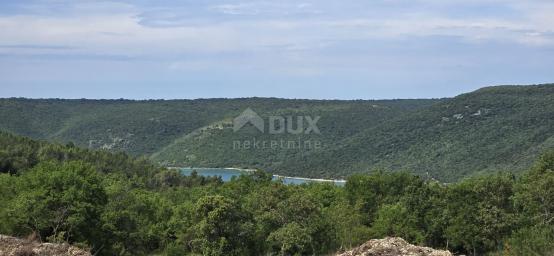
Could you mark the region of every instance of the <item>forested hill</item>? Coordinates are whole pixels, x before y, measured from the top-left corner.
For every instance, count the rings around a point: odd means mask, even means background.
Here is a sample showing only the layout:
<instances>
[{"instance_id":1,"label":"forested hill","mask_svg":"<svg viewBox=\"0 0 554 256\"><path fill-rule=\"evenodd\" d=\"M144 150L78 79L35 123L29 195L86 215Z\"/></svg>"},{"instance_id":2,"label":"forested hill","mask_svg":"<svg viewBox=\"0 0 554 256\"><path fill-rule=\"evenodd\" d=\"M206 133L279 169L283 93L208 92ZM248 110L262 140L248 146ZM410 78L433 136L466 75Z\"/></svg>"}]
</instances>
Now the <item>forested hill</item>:
<instances>
[{"instance_id":1,"label":"forested hill","mask_svg":"<svg viewBox=\"0 0 554 256\"><path fill-rule=\"evenodd\" d=\"M274 113L289 112L326 115L327 122L350 122L339 129L346 136L356 133L368 124L379 122L391 116L430 105L437 100L408 100L354 101L293 100L269 98L170 100L150 100L144 101L122 100L86 100L9 98L11 99L0 99L0 129L33 138L64 142L72 142L79 146L108 149L114 151L125 151L134 155L150 155L173 143L176 139L192 134L199 129L222 123L227 123L250 107L262 116ZM349 117L357 119L354 123Z\"/></svg>"},{"instance_id":2,"label":"forested hill","mask_svg":"<svg viewBox=\"0 0 554 256\"><path fill-rule=\"evenodd\" d=\"M535 86L505 86L485 88L444 101L397 118L393 118L374 127L371 127L340 142L336 146L327 148L308 157L298 158L287 162L286 170L300 169L312 171L315 175L335 170L344 174L362 170L380 169L391 170L407 170L415 173L445 181L453 181L480 172L510 171L517 172L528 168L536 157L546 150L554 148L554 84Z\"/></svg>"},{"instance_id":3,"label":"forested hill","mask_svg":"<svg viewBox=\"0 0 554 256\"><path fill-rule=\"evenodd\" d=\"M184 176L172 169L163 169L142 159L136 159L121 153L82 149L75 146L40 142L0 132L0 232L5 251L17 250L17 255L33 255L33 240L54 243L68 243L82 248L94 255L176 255L327 255L357 246L368 240L394 236L407 240L394 239L396 245L372 249L389 251L400 249L421 251L427 249L410 247L406 242L416 245L450 250L457 255L554 255L554 150L542 155L531 168L519 177L506 173L478 176L447 185L403 172L393 173L376 172L370 175L351 175L343 187L323 182L298 185L286 185L262 171L252 172L227 182L217 178L207 178L197 175ZM29 238L22 248L13 248L13 239L1 235ZM375 244L373 240L353 250L361 250Z\"/></svg>"},{"instance_id":4,"label":"forested hill","mask_svg":"<svg viewBox=\"0 0 554 256\"><path fill-rule=\"evenodd\" d=\"M341 177L356 172L364 172L376 169L404 170L446 181L451 181L479 172L487 172L505 169L516 171L525 169L545 149L554 147L554 84L530 86L510 86L488 87L450 99L430 100L329 101L321 100L292 100L268 98L133 101L123 100L4 99L0 99L0 129L29 137L67 143L71 141L78 146L128 152L133 155L145 155L165 165L212 167L237 167L260 168L280 174L313 177ZM252 109L266 121L271 116L300 116L319 117L317 125L322 134L273 134L259 132L251 125L237 131L233 130L233 119L248 108ZM250 142L255 141L273 142L290 141L318 143L319 147L237 148L236 142Z\"/></svg>"}]
</instances>

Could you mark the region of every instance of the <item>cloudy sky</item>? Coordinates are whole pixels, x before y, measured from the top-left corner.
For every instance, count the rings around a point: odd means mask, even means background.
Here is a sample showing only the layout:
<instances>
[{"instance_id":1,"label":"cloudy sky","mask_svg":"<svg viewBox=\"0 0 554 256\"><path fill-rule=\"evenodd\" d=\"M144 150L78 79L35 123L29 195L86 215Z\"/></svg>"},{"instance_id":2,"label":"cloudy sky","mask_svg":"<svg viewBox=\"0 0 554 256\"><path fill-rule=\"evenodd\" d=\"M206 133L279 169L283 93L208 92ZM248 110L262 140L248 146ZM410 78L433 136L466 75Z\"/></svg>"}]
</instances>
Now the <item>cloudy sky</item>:
<instances>
[{"instance_id":1,"label":"cloudy sky","mask_svg":"<svg viewBox=\"0 0 554 256\"><path fill-rule=\"evenodd\" d=\"M195 98L259 96L330 99L423 98L452 96L484 86L502 84L528 84L554 82L554 0L304 0L242 1L220 0L130 0L108 1L66 0L1 0L0 5L0 97L67 98Z\"/></svg>"}]
</instances>

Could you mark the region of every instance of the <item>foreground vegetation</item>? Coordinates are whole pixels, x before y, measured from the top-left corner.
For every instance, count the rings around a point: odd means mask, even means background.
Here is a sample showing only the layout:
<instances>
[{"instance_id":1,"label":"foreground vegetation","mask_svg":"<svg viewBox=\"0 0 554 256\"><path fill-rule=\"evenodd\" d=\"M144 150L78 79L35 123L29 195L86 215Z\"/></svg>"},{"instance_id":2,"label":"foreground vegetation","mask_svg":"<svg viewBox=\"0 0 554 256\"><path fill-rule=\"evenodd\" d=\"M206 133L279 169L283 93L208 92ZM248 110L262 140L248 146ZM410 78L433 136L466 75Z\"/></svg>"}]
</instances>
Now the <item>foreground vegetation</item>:
<instances>
[{"instance_id":1,"label":"foreground vegetation","mask_svg":"<svg viewBox=\"0 0 554 256\"><path fill-rule=\"evenodd\" d=\"M478 173L488 174L503 170L520 173L528 169L542 151L554 146L554 84L531 86L509 86L489 87L448 99L432 100L327 101L323 100L292 100L268 98L134 101L122 100L0 99L0 129L37 139L44 139L63 143L74 142L77 146L114 152L124 151L134 156L147 156L155 162L168 166L229 167L257 168L283 175L318 178L342 178L358 172L368 172L376 169L405 170L423 177L431 177L444 182L454 182ZM247 127L236 132L232 128L232 120L247 108L251 108L263 117L267 124L269 116L320 116L317 125L322 134L275 134L261 133L253 127ZM235 141L308 141L321 143L321 148L234 149Z\"/></svg>"},{"instance_id":2,"label":"foreground vegetation","mask_svg":"<svg viewBox=\"0 0 554 256\"><path fill-rule=\"evenodd\" d=\"M371 238L381 238L385 236L400 236L413 243L474 255L552 255L554 251L554 152L545 153L520 179L505 173L470 178L454 184L447 185L408 174L376 172L371 175L352 175L344 188L326 184L285 185L271 180L271 176L261 171L224 183L216 178L206 178L195 175L184 177L175 171L160 169L144 160L132 158L126 155L80 149L72 145L49 144L7 134L0 132L0 233L22 237L34 233L44 241L60 242L65 241L88 248L99 255L144 255L149 254L172 255L194 254L213 255L264 255L323 254L353 247Z\"/></svg>"}]
</instances>

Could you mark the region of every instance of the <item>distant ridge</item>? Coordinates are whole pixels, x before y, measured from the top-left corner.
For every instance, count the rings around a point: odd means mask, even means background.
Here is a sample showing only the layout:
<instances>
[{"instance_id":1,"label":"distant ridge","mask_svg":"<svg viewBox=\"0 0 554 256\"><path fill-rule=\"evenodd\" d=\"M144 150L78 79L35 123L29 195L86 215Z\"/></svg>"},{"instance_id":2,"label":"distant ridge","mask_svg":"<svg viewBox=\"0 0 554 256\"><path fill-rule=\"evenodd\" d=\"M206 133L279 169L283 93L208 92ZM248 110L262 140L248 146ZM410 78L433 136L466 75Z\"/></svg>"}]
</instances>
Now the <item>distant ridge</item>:
<instances>
[{"instance_id":1,"label":"distant ridge","mask_svg":"<svg viewBox=\"0 0 554 256\"><path fill-rule=\"evenodd\" d=\"M262 98L178 100L92 100L24 99L18 98L0 99L0 129L33 138L62 142L74 142L77 146L114 151L124 151L134 155L145 155L165 165L210 167L233 166L247 168L261 168L281 175L323 178L341 178L353 173L380 169L394 171L403 170L448 182L476 174L505 170L518 172L528 167L541 152L554 146L554 84L527 86L499 86L487 87L452 98L441 99L389 100L306 100ZM249 107L265 120L270 116L321 116L317 124L321 134L296 135L264 133L249 125L239 131L233 132L233 120ZM279 150L271 149L233 149L233 142L253 140L261 141L319 141L322 147Z\"/></svg>"}]
</instances>

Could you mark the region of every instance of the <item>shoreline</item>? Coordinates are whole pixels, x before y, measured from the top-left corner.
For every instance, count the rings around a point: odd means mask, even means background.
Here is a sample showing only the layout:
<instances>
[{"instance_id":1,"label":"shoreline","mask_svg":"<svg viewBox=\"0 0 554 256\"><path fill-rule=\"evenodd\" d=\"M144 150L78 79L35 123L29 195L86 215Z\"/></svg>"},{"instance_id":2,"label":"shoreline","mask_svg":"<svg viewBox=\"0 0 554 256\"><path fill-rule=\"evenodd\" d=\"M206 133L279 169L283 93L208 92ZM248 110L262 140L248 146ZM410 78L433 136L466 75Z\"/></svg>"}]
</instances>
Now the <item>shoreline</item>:
<instances>
[{"instance_id":1,"label":"shoreline","mask_svg":"<svg viewBox=\"0 0 554 256\"><path fill-rule=\"evenodd\" d=\"M276 174L272 174L272 177L278 179L285 179L300 180L310 182L308 181L315 182L325 182L342 183L346 183L346 180L342 179L330 179L314 178L298 177L292 176L288 176ZM257 171L256 169L248 169L233 167L226 167L222 168L216 167L167 167L165 168L172 169L183 169L204 170L217 169L222 170L237 171L241 172L250 173Z\"/></svg>"},{"instance_id":2,"label":"shoreline","mask_svg":"<svg viewBox=\"0 0 554 256\"><path fill-rule=\"evenodd\" d=\"M346 183L346 180L342 179L328 179L314 178L296 177L290 176L286 176L275 174L273 174L273 177L279 178L290 179L302 180L320 182L327 182L342 183Z\"/></svg>"},{"instance_id":3,"label":"shoreline","mask_svg":"<svg viewBox=\"0 0 554 256\"><path fill-rule=\"evenodd\" d=\"M168 169L178 169L176 170L183 169L201 170L205 170L216 169L223 170L236 171L250 173L257 171L256 169L247 169L232 167L165 167Z\"/></svg>"}]
</instances>

